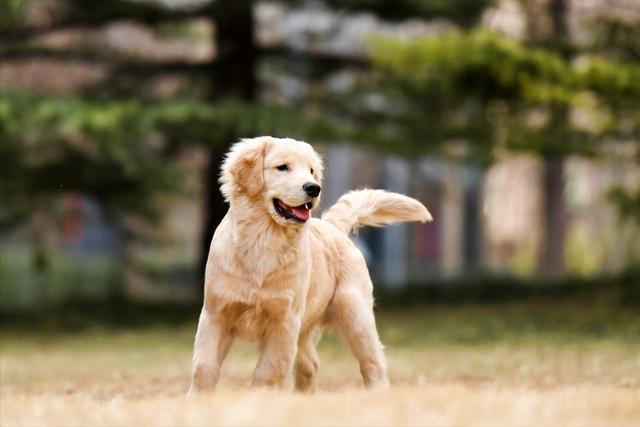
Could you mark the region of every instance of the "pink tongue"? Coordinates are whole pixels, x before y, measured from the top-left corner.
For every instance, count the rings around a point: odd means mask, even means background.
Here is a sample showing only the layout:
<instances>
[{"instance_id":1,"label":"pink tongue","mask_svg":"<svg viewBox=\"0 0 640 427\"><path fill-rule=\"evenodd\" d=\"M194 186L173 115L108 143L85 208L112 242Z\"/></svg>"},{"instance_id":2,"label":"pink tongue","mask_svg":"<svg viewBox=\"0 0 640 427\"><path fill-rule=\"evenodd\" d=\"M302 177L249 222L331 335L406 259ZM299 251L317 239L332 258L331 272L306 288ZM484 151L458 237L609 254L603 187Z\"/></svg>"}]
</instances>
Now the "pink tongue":
<instances>
[{"instance_id":1,"label":"pink tongue","mask_svg":"<svg viewBox=\"0 0 640 427\"><path fill-rule=\"evenodd\" d=\"M290 210L297 218L304 221L308 220L310 215L309 210L308 210L304 207L291 207Z\"/></svg>"}]
</instances>

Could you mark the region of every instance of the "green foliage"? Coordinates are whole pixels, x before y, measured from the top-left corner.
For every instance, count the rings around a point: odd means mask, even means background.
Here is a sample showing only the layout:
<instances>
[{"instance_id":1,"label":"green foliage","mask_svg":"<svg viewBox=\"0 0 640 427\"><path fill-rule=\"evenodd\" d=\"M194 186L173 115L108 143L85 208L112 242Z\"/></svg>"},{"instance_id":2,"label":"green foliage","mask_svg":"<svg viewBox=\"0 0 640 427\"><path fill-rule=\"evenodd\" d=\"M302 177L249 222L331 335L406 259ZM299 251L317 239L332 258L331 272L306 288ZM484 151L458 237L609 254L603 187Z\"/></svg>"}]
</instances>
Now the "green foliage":
<instances>
[{"instance_id":1,"label":"green foliage","mask_svg":"<svg viewBox=\"0 0 640 427\"><path fill-rule=\"evenodd\" d=\"M501 149L517 149L544 155L577 153L582 154L597 153L600 142L609 137L637 142L640 137L640 118L637 113L640 103L640 65L585 55L572 62L553 50L529 47L520 42L492 32L478 30L469 32L452 32L436 37L427 37L404 41L393 39L373 39L372 57L379 74L375 84L384 87L388 97L400 106L384 113L395 126L392 138L410 140L422 139L433 149L448 149L444 144L453 140L465 140L468 144L466 152L482 159L489 159ZM572 109L589 117L588 124L573 123L570 119L557 123L557 111Z\"/></svg>"},{"instance_id":2,"label":"green foliage","mask_svg":"<svg viewBox=\"0 0 640 427\"><path fill-rule=\"evenodd\" d=\"M25 0L0 0L0 28L5 29L10 29L16 27L21 19L22 11L25 5Z\"/></svg>"},{"instance_id":3,"label":"green foliage","mask_svg":"<svg viewBox=\"0 0 640 427\"><path fill-rule=\"evenodd\" d=\"M438 37L416 39L406 42L390 39L379 39L372 53L375 63L383 70L418 87L437 84L452 95L472 96L484 99L524 100L539 104L562 103L579 105L579 95L590 90L610 102L624 98L637 102L640 97L640 67L588 56L575 63L570 63L555 51L537 48L531 48L517 41L495 33L478 30L467 33L454 32Z\"/></svg>"},{"instance_id":4,"label":"green foliage","mask_svg":"<svg viewBox=\"0 0 640 427\"><path fill-rule=\"evenodd\" d=\"M597 16L591 19L590 25L592 33L595 36L590 44L589 48L604 56L616 58L623 60L631 60L636 62L640 60L640 26L637 21L631 19L627 19L611 15Z\"/></svg>"},{"instance_id":5,"label":"green foliage","mask_svg":"<svg viewBox=\"0 0 640 427\"><path fill-rule=\"evenodd\" d=\"M615 207L620 217L624 220L634 221L636 224L640 225L640 185L636 188L631 190L627 190L623 188L617 187L612 188L607 194L607 198Z\"/></svg>"},{"instance_id":6,"label":"green foliage","mask_svg":"<svg viewBox=\"0 0 640 427\"><path fill-rule=\"evenodd\" d=\"M208 147L228 143L229 134L250 136L282 132L293 136L328 135L334 131L321 120L311 120L298 113L283 109L270 109L246 105L238 102L215 104L186 100L143 102L136 100L89 100L70 96L56 97L5 91L0 101L0 192L3 202L0 212L0 228L27 219L36 206L46 206L62 192L79 192L92 196L102 204L113 219L134 215L149 219L157 218L157 196L180 189L180 174L172 160L184 145L197 144Z\"/></svg>"},{"instance_id":7,"label":"green foliage","mask_svg":"<svg viewBox=\"0 0 640 427\"><path fill-rule=\"evenodd\" d=\"M26 218L35 208L50 206L53 199L62 192L81 192L94 197L101 202L110 214L126 214L150 217L155 213L153 200L160 191L175 189L177 171L167 164L167 146L154 140L151 133L152 125L142 114L142 104L130 101L118 102L90 103L74 98L42 98L34 96L9 93L3 95L0 105L1 120L0 131L0 167L3 171L0 186L4 208L0 215L0 225L7 225Z\"/></svg>"}]
</instances>

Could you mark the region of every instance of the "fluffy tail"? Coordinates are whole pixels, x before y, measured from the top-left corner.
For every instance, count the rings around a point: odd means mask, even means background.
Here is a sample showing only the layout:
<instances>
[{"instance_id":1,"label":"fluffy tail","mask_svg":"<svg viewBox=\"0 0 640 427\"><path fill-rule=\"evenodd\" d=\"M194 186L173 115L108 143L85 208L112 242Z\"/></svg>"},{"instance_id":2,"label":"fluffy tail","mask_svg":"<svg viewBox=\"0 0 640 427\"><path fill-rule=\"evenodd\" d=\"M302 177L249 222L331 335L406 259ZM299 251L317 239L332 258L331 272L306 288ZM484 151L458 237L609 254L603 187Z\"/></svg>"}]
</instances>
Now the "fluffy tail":
<instances>
[{"instance_id":1,"label":"fluffy tail","mask_svg":"<svg viewBox=\"0 0 640 427\"><path fill-rule=\"evenodd\" d=\"M379 190L364 189L350 192L344 195L330 208L322 215L322 219L328 221L346 234L363 225L375 226L377 227L393 223L405 221L418 221L423 222L432 221L432 217L424 205L412 198L400 194Z\"/></svg>"}]
</instances>

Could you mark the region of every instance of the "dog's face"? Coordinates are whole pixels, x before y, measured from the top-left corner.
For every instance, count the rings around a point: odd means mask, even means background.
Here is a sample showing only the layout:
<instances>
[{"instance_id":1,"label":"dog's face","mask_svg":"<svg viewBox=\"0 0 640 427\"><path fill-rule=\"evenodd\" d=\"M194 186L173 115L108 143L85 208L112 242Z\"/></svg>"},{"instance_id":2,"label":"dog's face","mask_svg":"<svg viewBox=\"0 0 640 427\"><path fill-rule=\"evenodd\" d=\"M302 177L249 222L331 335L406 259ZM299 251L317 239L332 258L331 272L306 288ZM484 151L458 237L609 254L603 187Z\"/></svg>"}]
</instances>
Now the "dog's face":
<instances>
[{"instance_id":1,"label":"dog's face","mask_svg":"<svg viewBox=\"0 0 640 427\"><path fill-rule=\"evenodd\" d=\"M260 137L241 141L233 146L222 169L222 190L228 201L236 195L244 194L256 203L260 203L277 224L284 226L300 226L310 218L311 211L319 204L322 176L322 160L309 144L291 139L284 139L268 137Z\"/></svg>"}]
</instances>

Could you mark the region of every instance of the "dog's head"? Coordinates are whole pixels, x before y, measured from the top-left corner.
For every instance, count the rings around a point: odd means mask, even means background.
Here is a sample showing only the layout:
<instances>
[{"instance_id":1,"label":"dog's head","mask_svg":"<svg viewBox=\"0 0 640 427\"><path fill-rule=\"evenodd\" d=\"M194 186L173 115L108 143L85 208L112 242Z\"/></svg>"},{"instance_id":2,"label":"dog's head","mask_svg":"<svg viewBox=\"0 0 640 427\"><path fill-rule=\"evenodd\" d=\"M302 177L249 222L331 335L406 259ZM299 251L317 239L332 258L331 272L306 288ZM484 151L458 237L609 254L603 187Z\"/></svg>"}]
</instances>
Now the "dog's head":
<instances>
[{"instance_id":1,"label":"dog's head","mask_svg":"<svg viewBox=\"0 0 640 427\"><path fill-rule=\"evenodd\" d=\"M259 137L250 139L245 139L233 145L223 164L220 181L222 191L227 201L232 202L235 197L244 197L252 203L260 204L271 216L275 222L283 226L298 226L305 223L310 217L310 212L319 204L322 176L322 161L313 148L307 143L286 138Z\"/></svg>"}]
</instances>

